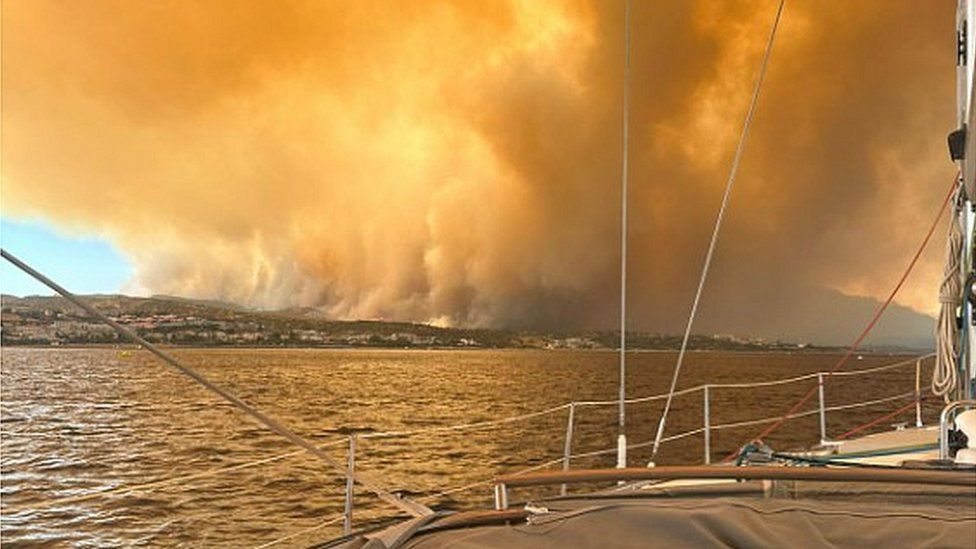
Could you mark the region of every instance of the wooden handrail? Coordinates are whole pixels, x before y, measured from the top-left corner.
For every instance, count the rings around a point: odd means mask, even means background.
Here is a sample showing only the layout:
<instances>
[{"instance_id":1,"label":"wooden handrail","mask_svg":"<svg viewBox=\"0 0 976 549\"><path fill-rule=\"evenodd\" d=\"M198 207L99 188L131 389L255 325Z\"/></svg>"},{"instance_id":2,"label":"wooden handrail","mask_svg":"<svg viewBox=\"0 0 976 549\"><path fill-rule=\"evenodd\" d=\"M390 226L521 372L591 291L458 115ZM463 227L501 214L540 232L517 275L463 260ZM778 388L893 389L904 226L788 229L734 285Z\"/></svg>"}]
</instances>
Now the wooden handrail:
<instances>
[{"instance_id":1,"label":"wooden handrail","mask_svg":"<svg viewBox=\"0 0 976 549\"><path fill-rule=\"evenodd\" d=\"M662 480L724 479L731 480L792 480L834 482L869 482L967 486L976 488L976 471L963 470L895 469L844 467L784 467L774 466L752 467L714 466L666 466L665 467L635 468L591 469L529 473L520 475L504 475L496 477L496 484L510 487L546 485L568 483Z\"/></svg>"}]
</instances>

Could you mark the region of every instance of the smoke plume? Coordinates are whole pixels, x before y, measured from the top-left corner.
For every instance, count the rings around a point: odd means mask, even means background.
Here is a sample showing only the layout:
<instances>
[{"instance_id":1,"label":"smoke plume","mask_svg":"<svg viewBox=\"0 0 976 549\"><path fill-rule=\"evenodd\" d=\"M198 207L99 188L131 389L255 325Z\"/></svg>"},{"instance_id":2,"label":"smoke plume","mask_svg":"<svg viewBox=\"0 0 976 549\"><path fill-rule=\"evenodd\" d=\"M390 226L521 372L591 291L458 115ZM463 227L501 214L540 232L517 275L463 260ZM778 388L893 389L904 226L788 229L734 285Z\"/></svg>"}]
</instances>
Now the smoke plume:
<instances>
[{"instance_id":1,"label":"smoke plume","mask_svg":"<svg viewBox=\"0 0 976 549\"><path fill-rule=\"evenodd\" d=\"M545 1L155 2L4 2L2 15L3 215L47 219L66 230L106 236L131 258L138 273L133 285L148 292L223 299L261 307L315 306L334 317L412 320L454 325L548 328L611 328L618 313L622 94L624 46L623 3L588 0ZM934 216L954 172L945 152L945 133L954 126L954 1L866 0L859 2L788 2L706 294L699 330L843 342L871 307L844 296L882 298L895 282ZM688 309L777 1L669 1L633 2L629 290L632 329L677 332ZM942 238L934 241L897 303L925 314L935 311ZM911 317L890 330L916 330Z\"/></svg>"}]
</instances>

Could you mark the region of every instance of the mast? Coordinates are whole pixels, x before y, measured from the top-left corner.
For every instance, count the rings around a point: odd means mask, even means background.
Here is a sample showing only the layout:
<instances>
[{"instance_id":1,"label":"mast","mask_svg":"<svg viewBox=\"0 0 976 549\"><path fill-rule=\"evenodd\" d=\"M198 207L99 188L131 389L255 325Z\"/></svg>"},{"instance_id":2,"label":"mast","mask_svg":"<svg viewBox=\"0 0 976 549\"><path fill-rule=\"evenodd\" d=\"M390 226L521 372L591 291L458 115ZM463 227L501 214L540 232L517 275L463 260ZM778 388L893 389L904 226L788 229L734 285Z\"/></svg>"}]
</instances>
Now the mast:
<instances>
[{"instance_id":1,"label":"mast","mask_svg":"<svg viewBox=\"0 0 976 549\"><path fill-rule=\"evenodd\" d=\"M963 231L963 245L960 259L961 265L959 274L962 291L959 314L961 319L958 337L960 351L957 365L959 382L953 397L959 399L976 398L976 330L973 304L971 300L974 268L974 227L976 223L973 200L976 196L976 135L968 135L976 125L976 111L974 103L974 56L976 49L973 44L974 26L976 19L976 0L959 0L957 10L957 113L958 129L950 135L950 150L953 160L957 161L962 179L962 192L954 213Z\"/></svg>"},{"instance_id":2,"label":"mast","mask_svg":"<svg viewBox=\"0 0 976 549\"><path fill-rule=\"evenodd\" d=\"M629 137L628 133L629 111L630 65L630 28L631 6L630 0L625 0L625 67L623 91L622 152L621 213L621 255L620 322L619 367L619 404L617 455L617 467L624 469L627 465L627 446L625 429L626 369L626 337L627 241L628 224L627 217L628 177L628 151Z\"/></svg>"}]
</instances>

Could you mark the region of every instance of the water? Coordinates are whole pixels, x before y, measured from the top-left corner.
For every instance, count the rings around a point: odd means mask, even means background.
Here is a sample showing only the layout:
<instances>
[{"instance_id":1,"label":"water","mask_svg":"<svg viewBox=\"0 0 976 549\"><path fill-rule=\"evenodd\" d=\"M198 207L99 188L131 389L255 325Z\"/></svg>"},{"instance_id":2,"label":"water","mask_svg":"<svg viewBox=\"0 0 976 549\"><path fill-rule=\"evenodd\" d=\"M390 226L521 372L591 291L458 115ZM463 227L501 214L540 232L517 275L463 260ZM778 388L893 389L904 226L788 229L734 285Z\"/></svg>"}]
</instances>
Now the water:
<instances>
[{"instance_id":1,"label":"water","mask_svg":"<svg viewBox=\"0 0 976 549\"><path fill-rule=\"evenodd\" d=\"M298 454L256 466L132 492L125 488L286 454L295 448L144 353L131 349L2 349L0 496L3 542L7 545L51 545L256 546L319 524L341 512L344 479L310 456ZM345 460L346 429L389 431L480 421L525 413L581 399L613 400L617 393L617 357L612 352L566 351L227 350L197 349L173 351L212 379L306 437L321 443L341 441L329 450L337 460ZM430 434L383 440L360 440L356 466L374 474L385 486L421 497L561 457L566 426L566 411L486 430ZM837 355L694 353L687 358L679 388L700 384L770 380L831 368ZM782 413L813 384L809 383L758 389L712 391L712 424L766 417ZM849 403L908 392L914 388L913 366L864 377L838 378L827 386L827 405ZM634 353L628 363L628 394L636 397L667 391L674 353ZM612 407L578 409L573 452L577 453L615 447L617 410ZM698 392L675 399L668 435L702 426L702 395ZM794 421L768 440L776 449L812 444L819 438L817 416ZM652 439L662 402L628 406L628 435L633 443ZM902 401L828 415L828 434L836 435L901 405ZM701 435L664 445L657 463L698 463L703 459ZM484 486L433 500L437 507L463 508L490 505L490 487ZM755 434L757 427L717 431L712 438L713 458L719 459ZM359 488L356 500L356 521L360 526L392 515L392 510ZM305 544L337 535L342 523L287 540L282 546ZM907 358L885 356L853 361L847 369L866 368ZM578 460L573 466L611 466L613 455ZM632 452L631 464L645 463L649 448ZM911 411L880 425L913 420ZM926 406L927 421L937 416L937 404ZM78 497L108 490L112 492L88 499Z\"/></svg>"}]
</instances>

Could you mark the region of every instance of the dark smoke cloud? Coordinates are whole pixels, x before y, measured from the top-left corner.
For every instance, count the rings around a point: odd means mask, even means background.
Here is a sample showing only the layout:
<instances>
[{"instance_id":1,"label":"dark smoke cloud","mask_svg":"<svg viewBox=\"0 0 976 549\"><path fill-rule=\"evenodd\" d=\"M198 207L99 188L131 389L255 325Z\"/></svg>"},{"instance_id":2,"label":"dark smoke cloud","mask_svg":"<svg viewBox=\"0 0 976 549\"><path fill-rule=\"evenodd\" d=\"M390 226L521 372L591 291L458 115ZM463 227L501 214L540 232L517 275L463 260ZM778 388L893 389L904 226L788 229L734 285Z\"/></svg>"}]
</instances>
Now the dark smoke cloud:
<instances>
[{"instance_id":1,"label":"dark smoke cloud","mask_svg":"<svg viewBox=\"0 0 976 549\"><path fill-rule=\"evenodd\" d=\"M3 214L44 218L71 230L105 235L134 259L138 274L134 286L145 291L234 300L262 307L319 306L338 318L408 319L461 325L569 328L614 326L619 288L619 197L623 2L232 2L103 2L6 2L3 7ZM706 295L699 330L843 342L872 307L846 296L882 297L897 278L935 212L953 172L944 152L944 135L954 124L954 2L868 1L856 2L789 2ZM634 1L630 286L633 329L675 332L683 325L776 2L702 2ZM941 243L935 242L898 303L931 314L940 271ZM902 309L886 333L917 336L926 322Z\"/></svg>"}]
</instances>

